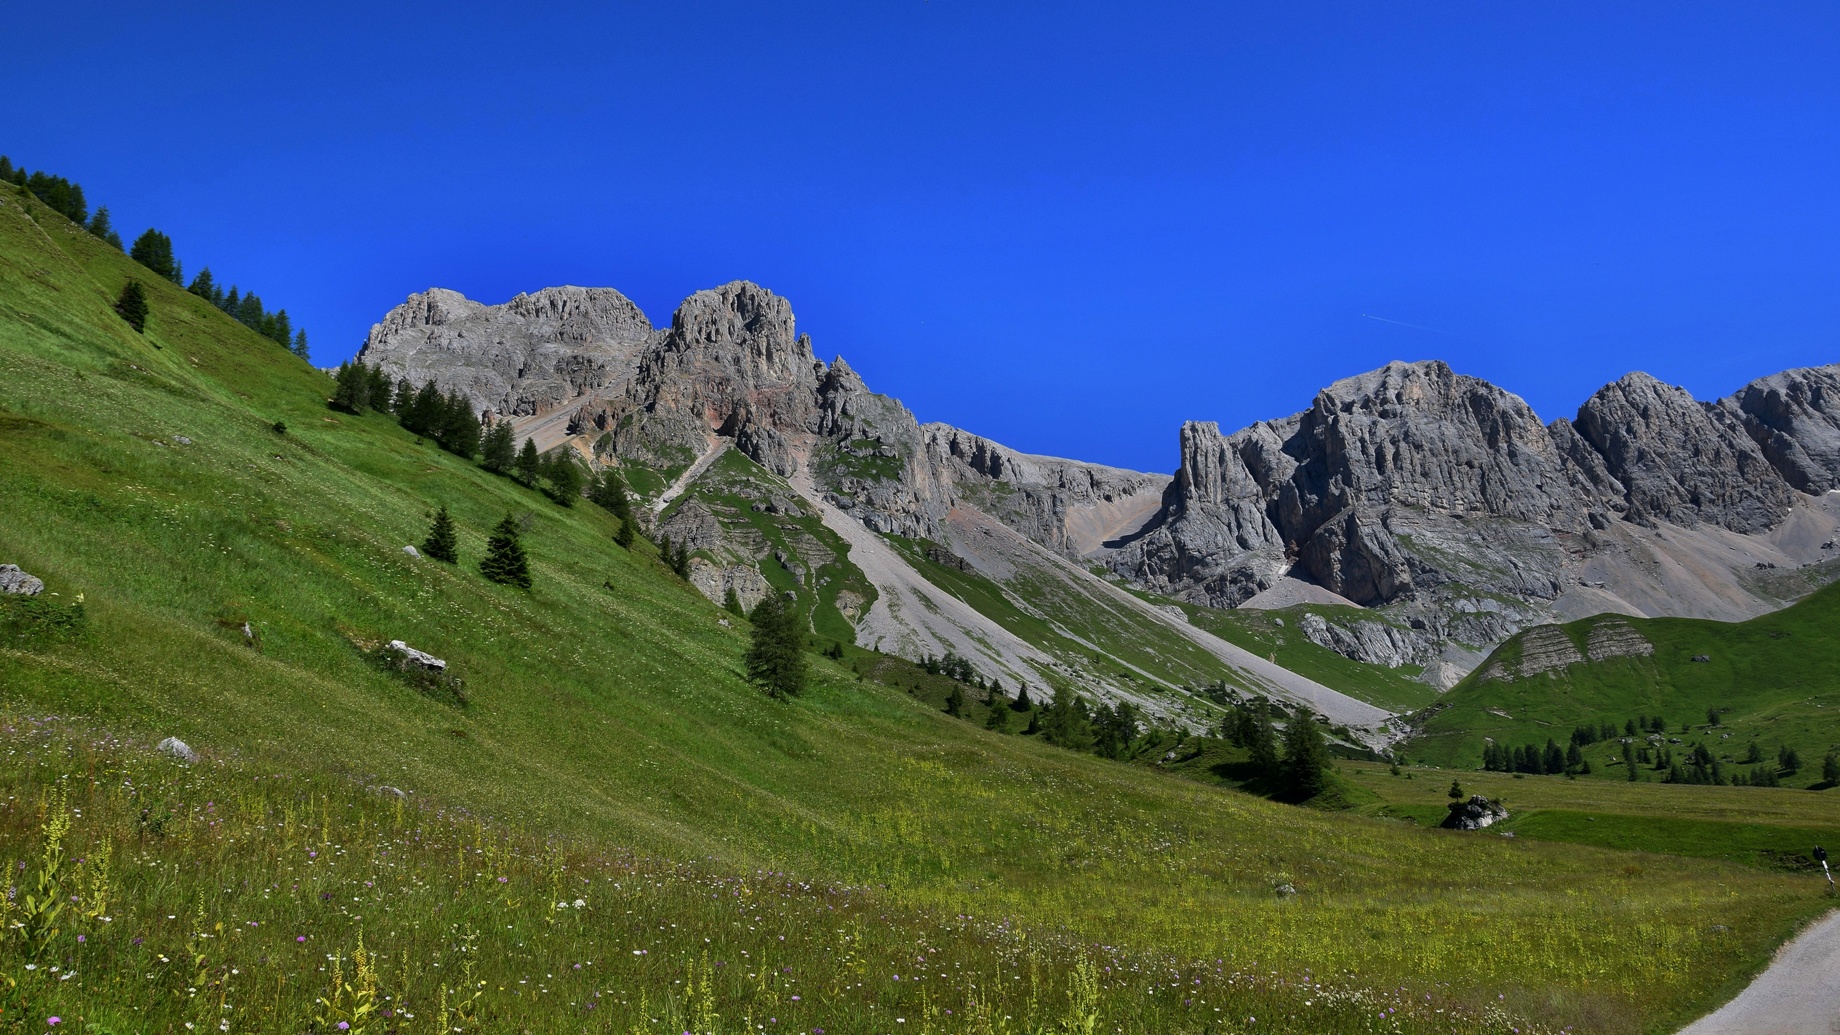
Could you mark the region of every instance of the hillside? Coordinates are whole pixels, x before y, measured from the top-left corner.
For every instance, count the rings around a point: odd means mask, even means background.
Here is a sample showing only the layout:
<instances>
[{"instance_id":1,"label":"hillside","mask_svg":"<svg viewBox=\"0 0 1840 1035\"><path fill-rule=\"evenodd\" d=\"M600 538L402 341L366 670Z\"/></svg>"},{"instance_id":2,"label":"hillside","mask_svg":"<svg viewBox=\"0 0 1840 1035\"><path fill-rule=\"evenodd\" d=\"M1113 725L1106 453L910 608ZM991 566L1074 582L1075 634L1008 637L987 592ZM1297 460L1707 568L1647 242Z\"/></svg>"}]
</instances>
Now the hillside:
<instances>
[{"instance_id":1,"label":"hillside","mask_svg":"<svg viewBox=\"0 0 1840 1035\"><path fill-rule=\"evenodd\" d=\"M1593 744L1587 755L1596 777L1626 779L1619 754L1628 721L1637 720L1637 744L1664 746L1683 759L1695 744L1704 744L1729 775L1751 772L1760 763L1744 761L1754 741L1772 772L1781 749L1792 747L1801 758L1800 771L1779 774L1785 785L1804 787L1823 783L1822 760L1840 748L1840 587L1830 586L1783 610L1738 623L1682 619L1647 619L1607 615L1523 631L1500 646L1483 665L1415 719L1416 733L1404 748L1414 757L1454 766L1479 765L1485 737L1513 746L1556 739L1563 748L1578 725L1613 726L1618 737ZM1667 774L1650 764L1641 776L1658 780ZM1662 718L1665 730L1650 732L1654 717ZM1716 726L1707 716L1717 709Z\"/></svg>"},{"instance_id":2,"label":"hillside","mask_svg":"<svg viewBox=\"0 0 1840 1035\"><path fill-rule=\"evenodd\" d=\"M768 701L742 679L743 626L639 549L619 549L610 517L585 503L569 509L413 437L388 418L330 412L330 380L197 298L147 276L152 315L142 337L110 308L136 265L35 202L0 188L0 557L46 579L38 607L9 606L0 666L12 801L0 826L0 855L44 861L50 823L85 889L63 922L0 945L16 1009L95 1020L94 1030L174 1031L220 1019L250 1030L303 1030L344 987L320 969L368 945L403 1021L371 1019L372 1030L427 1030L455 967L471 958L492 981L477 1009L481 1029L579 1022L587 1030L683 1030L704 998L731 1023L754 1010L831 1031L883 1030L885 1010L941 1030L981 1015L992 1032L1055 1024L1135 1031L1215 1030L1219 1017L1270 1031L1367 1031L1376 1006L1404 1031L1498 1031L1509 1016L1607 1031L1654 1031L1714 1004L1816 907L1793 879L1721 863L1655 858L1634 879L1622 854L1458 836L1280 806L973 727L878 681L814 655L811 691L790 705ZM447 659L469 703L429 696L369 663L364 648L395 637ZM486 531L508 513L521 520L536 582L529 593L485 582L476 571ZM451 567L404 554L443 504L459 523L461 564ZM814 975L802 1013L764 963L709 976L711 966L780 953ZM204 754L188 768L147 749L173 734ZM580 880L586 912L564 929L556 903ZM570 967L619 961L603 988L580 983ZM23 963L60 954L76 976L55 981ZM44 620L81 604L82 626L67 632ZM886 981L923 961L927 984ZM755 929L772 906L781 924L771 940ZM196 969L138 983L176 959Z\"/></svg>"}]
</instances>

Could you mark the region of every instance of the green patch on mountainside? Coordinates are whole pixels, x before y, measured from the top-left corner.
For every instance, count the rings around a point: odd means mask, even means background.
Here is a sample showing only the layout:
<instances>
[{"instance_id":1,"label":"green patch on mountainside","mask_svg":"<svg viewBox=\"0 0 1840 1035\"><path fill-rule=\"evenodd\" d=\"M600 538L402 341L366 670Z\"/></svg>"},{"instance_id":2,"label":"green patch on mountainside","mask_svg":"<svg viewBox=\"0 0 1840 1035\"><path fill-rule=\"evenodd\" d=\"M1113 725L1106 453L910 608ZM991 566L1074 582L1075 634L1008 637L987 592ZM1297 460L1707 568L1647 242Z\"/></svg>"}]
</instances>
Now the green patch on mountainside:
<instances>
[{"instance_id":1,"label":"green patch on mountainside","mask_svg":"<svg viewBox=\"0 0 1840 1035\"><path fill-rule=\"evenodd\" d=\"M849 644L855 639L854 620L865 614L878 595L871 581L848 557L850 548L786 482L732 448L712 462L665 512L665 520L688 504L701 504L722 526L730 547L698 550L697 554L720 566L755 566L777 591L795 593L798 609L818 636Z\"/></svg>"},{"instance_id":2,"label":"green patch on mountainside","mask_svg":"<svg viewBox=\"0 0 1840 1035\"><path fill-rule=\"evenodd\" d=\"M1575 726L1612 727L1619 736L1586 747L1594 778L1626 779L1619 740L1627 734L1656 754L1663 748L1678 759L1700 744L1730 773L1749 772L1761 763L1747 760L1752 742L1784 784L1803 787L1821 783L1824 756L1840 750L1840 586L1829 586L1782 610L1740 623L1668 618L1652 619L1597 616L1557 627L1565 641L1552 639L1552 627L1523 631L1500 646L1483 665L1416 718L1417 731L1404 748L1412 757L1448 766L1479 766L1487 737L1505 745L1544 744L1550 738L1565 747ZM1614 657L1602 647L1624 623L1641 640ZM1794 749L1802 764L1792 773L1774 765L1783 748ZM1581 659L1566 664L1546 660L1567 643ZM1642 722L1657 717L1663 722L1656 741ZM1642 780L1663 778L1651 761L1638 775Z\"/></svg>"},{"instance_id":3,"label":"green patch on mountainside","mask_svg":"<svg viewBox=\"0 0 1840 1035\"><path fill-rule=\"evenodd\" d=\"M1384 617L1373 612L1345 606L1314 604L1298 605L1276 610L1225 610L1178 603L1193 624L1281 666L1349 696L1389 710L1404 711L1425 706L1438 698L1436 689L1413 678L1421 671L1416 665L1393 668L1356 661L1305 638L1298 624L1303 614L1314 613L1332 621L1385 621ZM1167 604L1164 598L1141 594Z\"/></svg>"}]
</instances>

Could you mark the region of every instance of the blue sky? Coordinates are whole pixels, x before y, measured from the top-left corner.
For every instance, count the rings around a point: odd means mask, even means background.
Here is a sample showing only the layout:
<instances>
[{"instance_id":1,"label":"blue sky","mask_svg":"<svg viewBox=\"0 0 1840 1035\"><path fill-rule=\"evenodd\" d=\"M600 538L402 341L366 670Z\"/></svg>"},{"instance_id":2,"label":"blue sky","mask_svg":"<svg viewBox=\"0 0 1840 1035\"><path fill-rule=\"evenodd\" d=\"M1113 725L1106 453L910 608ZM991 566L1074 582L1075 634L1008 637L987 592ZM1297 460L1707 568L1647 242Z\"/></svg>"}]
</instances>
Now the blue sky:
<instances>
[{"instance_id":1,"label":"blue sky","mask_svg":"<svg viewBox=\"0 0 1840 1035\"><path fill-rule=\"evenodd\" d=\"M1840 5L1465 3L1225 4L916 2L441 5L114 5L77 2L9 11L0 153L79 181L129 235L153 224L173 235L181 260L258 291L309 329L317 363L349 357L374 319L411 292L441 284L490 303L559 282L619 287L661 325L688 292L743 277L788 297L822 357L843 353L876 389L902 398L925 420L947 420L1026 450L1169 471L1180 420L1213 419L1230 428L1300 410L1322 384L1392 360L1438 357L1523 395L1546 419L1570 414L1600 384L1638 368L1711 399L1775 369L1840 360Z\"/></svg>"}]
</instances>

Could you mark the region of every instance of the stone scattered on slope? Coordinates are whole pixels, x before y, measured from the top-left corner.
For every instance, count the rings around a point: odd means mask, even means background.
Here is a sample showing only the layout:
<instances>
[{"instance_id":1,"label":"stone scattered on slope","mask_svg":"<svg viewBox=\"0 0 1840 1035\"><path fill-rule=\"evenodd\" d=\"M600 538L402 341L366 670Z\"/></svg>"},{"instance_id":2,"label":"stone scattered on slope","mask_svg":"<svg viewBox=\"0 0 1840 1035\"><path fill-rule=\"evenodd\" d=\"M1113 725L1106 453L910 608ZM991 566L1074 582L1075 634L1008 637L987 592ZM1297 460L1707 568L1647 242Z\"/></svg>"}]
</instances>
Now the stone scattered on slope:
<instances>
[{"instance_id":1,"label":"stone scattered on slope","mask_svg":"<svg viewBox=\"0 0 1840 1035\"><path fill-rule=\"evenodd\" d=\"M183 741L175 737L170 736L158 742L157 749L177 759L187 762L197 762L198 756L194 750Z\"/></svg>"},{"instance_id":2,"label":"stone scattered on slope","mask_svg":"<svg viewBox=\"0 0 1840 1035\"><path fill-rule=\"evenodd\" d=\"M444 660L408 646L403 640L391 640L387 648L403 665L412 665L433 672L445 671L448 663Z\"/></svg>"},{"instance_id":3,"label":"stone scattered on slope","mask_svg":"<svg viewBox=\"0 0 1840 1035\"><path fill-rule=\"evenodd\" d=\"M403 552L409 557L419 559L421 556L418 549L413 545L404 545Z\"/></svg>"},{"instance_id":4,"label":"stone scattered on slope","mask_svg":"<svg viewBox=\"0 0 1840 1035\"><path fill-rule=\"evenodd\" d=\"M43 582L12 564L0 564L0 594L35 596L43 591Z\"/></svg>"},{"instance_id":5,"label":"stone scattered on slope","mask_svg":"<svg viewBox=\"0 0 1840 1035\"><path fill-rule=\"evenodd\" d=\"M1473 831L1485 828L1509 817L1508 811L1499 804L1481 795L1472 795L1467 801L1453 802L1448 806L1449 813L1440 826L1446 829Z\"/></svg>"}]
</instances>

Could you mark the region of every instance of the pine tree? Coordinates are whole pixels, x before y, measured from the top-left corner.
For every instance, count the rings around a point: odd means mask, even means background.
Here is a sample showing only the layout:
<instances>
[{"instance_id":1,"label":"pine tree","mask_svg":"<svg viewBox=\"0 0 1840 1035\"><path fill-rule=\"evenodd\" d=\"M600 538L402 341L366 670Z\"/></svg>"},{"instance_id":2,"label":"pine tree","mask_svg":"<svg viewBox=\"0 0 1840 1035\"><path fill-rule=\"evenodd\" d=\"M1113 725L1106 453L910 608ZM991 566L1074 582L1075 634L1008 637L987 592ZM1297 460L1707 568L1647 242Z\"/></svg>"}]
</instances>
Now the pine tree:
<instances>
[{"instance_id":1,"label":"pine tree","mask_svg":"<svg viewBox=\"0 0 1840 1035\"><path fill-rule=\"evenodd\" d=\"M515 462L518 478L528 486L533 486L540 472L541 460L533 439L526 438Z\"/></svg>"},{"instance_id":2,"label":"pine tree","mask_svg":"<svg viewBox=\"0 0 1840 1035\"><path fill-rule=\"evenodd\" d=\"M570 507L581 497L582 481L581 469L574 459L575 455L572 447L565 445L552 456L546 466L545 475L551 486L550 496L561 506Z\"/></svg>"},{"instance_id":3,"label":"pine tree","mask_svg":"<svg viewBox=\"0 0 1840 1035\"><path fill-rule=\"evenodd\" d=\"M438 437L443 447L454 454L470 459L478 452L481 440L479 421L468 399L456 391L446 399L442 422ZM389 389L387 379L382 386L386 398Z\"/></svg>"},{"instance_id":4,"label":"pine tree","mask_svg":"<svg viewBox=\"0 0 1840 1035\"><path fill-rule=\"evenodd\" d=\"M691 575L690 560L690 550L686 542L678 544L676 552L671 559L671 567L674 573L681 579L688 581Z\"/></svg>"},{"instance_id":5,"label":"pine tree","mask_svg":"<svg viewBox=\"0 0 1840 1035\"><path fill-rule=\"evenodd\" d=\"M402 426L416 435L432 436L437 433L445 411L445 400L433 379L423 384L408 407L398 418Z\"/></svg>"},{"instance_id":6,"label":"pine tree","mask_svg":"<svg viewBox=\"0 0 1840 1035\"><path fill-rule=\"evenodd\" d=\"M1031 712L1034 705L1030 699L1027 684L1021 684L1018 697L1010 705L1011 710L1017 712Z\"/></svg>"},{"instance_id":7,"label":"pine tree","mask_svg":"<svg viewBox=\"0 0 1840 1035\"><path fill-rule=\"evenodd\" d=\"M179 269L174 257L172 240L166 235L151 227L135 241L129 253L130 257L163 278L173 280L179 276Z\"/></svg>"},{"instance_id":8,"label":"pine tree","mask_svg":"<svg viewBox=\"0 0 1840 1035\"><path fill-rule=\"evenodd\" d=\"M625 519L630 517L630 502L619 474L614 469L604 469L590 484L588 499L618 518Z\"/></svg>"},{"instance_id":9,"label":"pine tree","mask_svg":"<svg viewBox=\"0 0 1840 1035\"><path fill-rule=\"evenodd\" d=\"M508 513L488 538L486 556L480 563L480 570L488 580L528 590L532 584L527 558L520 541L518 524Z\"/></svg>"},{"instance_id":10,"label":"pine tree","mask_svg":"<svg viewBox=\"0 0 1840 1035\"><path fill-rule=\"evenodd\" d=\"M772 697L783 700L801 694L805 684L806 669L796 615L778 593L769 593L754 609L750 617L752 627L751 644L745 660L749 679Z\"/></svg>"},{"instance_id":11,"label":"pine tree","mask_svg":"<svg viewBox=\"0 0 1840 1035\"><path fill-rule=\"evenodd\" d=\"M733 584L729 585L726 589L722 606L727 611L737 616L741 616L744 612ZM622 529L626 528L623 522Z\"/></svg>"},{"instance_id":12,"label":"pine tree","mask_svg":"<svg viewBox=\"0 0 1840 1035\"><path fill-rule=\"evenodd\" d=\"M961 685L954 682L951 689L946 698L944 710L947 715L954 717L963 717L966 701Z\"/></svg>"},{"instance_id":13,"label":"pine tree","mask_svg":"<svg viewBox=\"0 0 1840 1035\"><path fill-rule=\"evenodd\" d=\"M1092 733L1090 723L1082 709L1076 706L1076 696L1073 692L1057 687L1047 707L1042 722L1042 731L1045 739L1058 746L1075 750L1083 750L1092 744Z\"/></svg>"},{"instance_id":14,"label":"pine tree","mask_svg":"<svg viewBox=\"0 0 1840 1035\"><path fill-rule=\"evenodd\" d=\"M112 227L109 211L106 205L97 209L87 227L90 233L120 250L124 247L119 235Z\"/></svg>"},{"instance_id":15,"label":"pine tree","mask_svg":"<svg viewBox=\"0 0 1840 1035\"><path fill-rule=\"evenodd\" d=\"M1296 801L1304 801L1317 796L1327 787L1328 754L1322 734L1313 718L1301 712L1292 716L1285 729L1284 742L1284 757L1280 767L1280 782L1286 795Z\"/></svg>"},{"instance_id":16,"label":"pine tree","mask_svg":"<svg viewBox=\"0 0 1840 1035\"><path fill-rule=\"evenodd\" d=\"M218 287L215 282L213 273L208 266L200 271L187 288L188 292L206 300L212 300L217 297Z\"/></svg>"},{"instance_id":17,"label":"pine tree","mask_svg":"<svg viewBox=\"0 0 1840 1035\"><path fill-rule=\"evenodd\" d=\"M631 520L622 519L613 539L617 545L630 550L636 540L636 534Z\"/></svg>"},{"instance_id":18,"label":"pine tree","mask_svg":"<svg viewBox=\"0 0 1840 1035\"><path fill-rule=\"evenodd\" d=\"M307 334L304 329L298 329L295 334L290 350L294 355L304 361L310 362L310 357Z\"/></svg>"},{"instance_id":19,"label":"pine tree","mask_svg":"<svg viewBox=\"0 0 1840 1035\"><path fill-rule=\"evenodd\" d=\"M987 729L1000 733L1007 732L1009 728L1010 709L1003 706L1003 701L1000 697L997 703L993 703L988 712L985 725Z\"/></svg>"},{"instance_id":20,"label":"pine tree","mask_svg":"<svg viewBox=\"0 0 1840 1035\"><path fill-rule=\"evenodd\" d=\"M335 375L335 391L331 404L334 408L353 415L363 415L368 399L369 379L361 363L349 361L341 364Z\"/></svg>"},{"instance_id":21,"label":"pine tree","mask_svg":"<svg viewBox=\"0 0 1840 1035\"><path fill-rule=\"evenodd\" d=\"M1260 699L1249 731L1250 737L1247 745L1250 762L1261 777L1273 781L1277 780L1279 758L1277 748L1277 740L1267 703Z\"/></svg>"},{"instance_id":22,"label":"pine tree","mask_svg":"<svg viewBox=\"0 0 1840 1035\"><path fill-rule=\"evenodd\" d=\"M1460 800L1464 797L1464 793L1459 782L1454 779L1446 795L1451 799L1456 800Z\"/></svg>"},{"instance_id":23,"label":"pine tree","mask_svg":"<svg viewBox=\"0 0 1840 1035\"><path fill-rule=\"evenodd\" d=\"M443 504L435 515L431 528L421 547L421 552L430 558L449 563L457 563L457 544L455 530L447 508Z\"/></svg>"},{"instance_id":24,"label":"pine tree","mask_svg":"<svg viewBox=\"0 0 1840 1035\"><path fill-rule=\"evenodd\" d=\"M150 310L144 291L138 281L130 279L124 286L115 305L115 311L138 333L143 333Z\"/></svg>"},{"instance_id":25,"label":"pine tree","mask_svg":"<svg viewBox=\"0 0 1840 1035\"><path fill-rule=\"evenodd\" d=\"M1822 775L1822 782L1831 785L1840 785L1840 753L1830 753L1824 757Z\"/></svg>"},{"instance_id":26,"label":"pine tree","mask_svg":"<svg viewBox=\"0 0 1840 1035\"><path fill-rule=\"evenodd\" d=\"M500 474L506 473L516 461L516 448L511 423L501 419L493 422L483 439L481 464L488 470ZM398 388L397 399L403 399L403 387L406 381ZM399 413L405 407L399 406Z\"/></svg>"}]
</instances>

